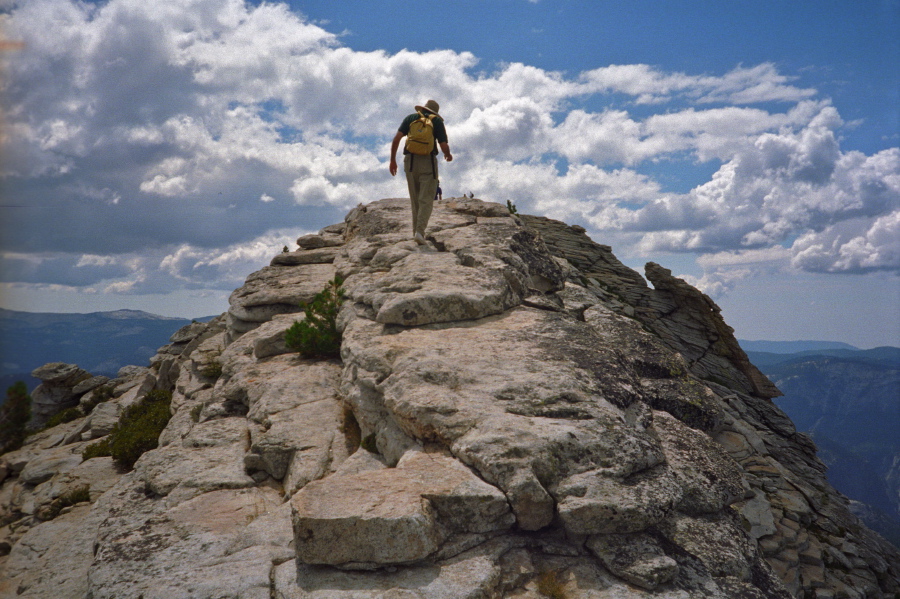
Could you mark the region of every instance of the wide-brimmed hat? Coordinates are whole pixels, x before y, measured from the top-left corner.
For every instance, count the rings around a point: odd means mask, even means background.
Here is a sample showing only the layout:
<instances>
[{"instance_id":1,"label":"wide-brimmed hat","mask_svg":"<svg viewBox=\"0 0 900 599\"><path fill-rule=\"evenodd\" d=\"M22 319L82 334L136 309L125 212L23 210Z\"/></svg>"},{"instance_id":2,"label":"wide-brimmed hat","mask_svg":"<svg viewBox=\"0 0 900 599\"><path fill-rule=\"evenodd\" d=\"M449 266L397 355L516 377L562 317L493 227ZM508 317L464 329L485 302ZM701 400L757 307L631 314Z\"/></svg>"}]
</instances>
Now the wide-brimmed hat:
<instances>
[{"instance_id":1,"label":"wide-brimmed hat","mask_svg":"<svg viewBox=\"0 0 900 599\"><path fill-rule=\"evenodd\" d=\"M439 110L439 105L436 101L432 100L428 100L423 106L418 105L414 108L420 112L426 110L431 112L440 117Z\"/></svg>"}]
</instances>

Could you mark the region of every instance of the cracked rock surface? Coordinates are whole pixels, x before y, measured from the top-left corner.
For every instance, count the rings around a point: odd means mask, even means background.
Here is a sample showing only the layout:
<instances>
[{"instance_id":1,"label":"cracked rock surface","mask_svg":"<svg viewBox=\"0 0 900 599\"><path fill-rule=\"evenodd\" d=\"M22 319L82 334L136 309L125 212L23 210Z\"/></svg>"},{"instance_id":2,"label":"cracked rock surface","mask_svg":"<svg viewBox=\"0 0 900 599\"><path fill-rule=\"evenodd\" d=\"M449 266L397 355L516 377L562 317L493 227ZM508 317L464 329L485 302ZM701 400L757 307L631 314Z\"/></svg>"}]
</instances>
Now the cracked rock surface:
<instances>
[{"instance_id":1,"label":"cracked rock surface","mask_svg":"<svg viewBox=\"0 0 900 599\"><path fill-rule=\"evenodd\" d=\"M646 266L647 281L578 229L546 218L510 214L505 206L470 198L451 198L436 204L425 246L412 242L408 200L388 199L357 207L340 223L298 239L299 250L279 254L231 295L229 312L209 323L193 323L177 332L145 368L125 368L115 380L90 382L90 375L57 363L46 370L60 400L42 402L44 418L58 405L81 404L90 415L33 435L23 447L0 458L0 597L50 598L443 599L539 599L551 591L567 598L889 598L900 594L900 552L864 527L826 480L814 446L770 400L780 392L747 359L713 301L653 262ZM105 457L83 460L83 448L108 434L125 407L141 403L154 388L172 391L171 420L158 441L126 474ZM347 296L337 322L343 336L340 359L305 359L285 347L284 332L304 315L301 306L338 275Z\"/></svg>"}]
</instances>

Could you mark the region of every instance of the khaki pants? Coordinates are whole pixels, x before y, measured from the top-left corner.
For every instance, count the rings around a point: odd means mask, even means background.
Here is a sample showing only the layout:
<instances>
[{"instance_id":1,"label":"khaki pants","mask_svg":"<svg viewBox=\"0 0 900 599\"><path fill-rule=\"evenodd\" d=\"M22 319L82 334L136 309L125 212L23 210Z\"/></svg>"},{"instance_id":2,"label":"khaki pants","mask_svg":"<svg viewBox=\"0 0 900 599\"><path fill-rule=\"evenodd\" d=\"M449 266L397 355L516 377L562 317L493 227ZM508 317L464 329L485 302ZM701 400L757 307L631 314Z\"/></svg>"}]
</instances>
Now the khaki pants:
<instances>
[{"instance_id":1,"label":"khaki pants","mask_svg":"<svg viewBox=\"0 0 900 599\"><path fill-rule=\"evenodd\" d=\"M418 233L424 234L433 209L433 203L438 185L437 157L408 154L404 158L404 169L406 174L411 202L413 234Z\"/></svg>"}]
</instances>

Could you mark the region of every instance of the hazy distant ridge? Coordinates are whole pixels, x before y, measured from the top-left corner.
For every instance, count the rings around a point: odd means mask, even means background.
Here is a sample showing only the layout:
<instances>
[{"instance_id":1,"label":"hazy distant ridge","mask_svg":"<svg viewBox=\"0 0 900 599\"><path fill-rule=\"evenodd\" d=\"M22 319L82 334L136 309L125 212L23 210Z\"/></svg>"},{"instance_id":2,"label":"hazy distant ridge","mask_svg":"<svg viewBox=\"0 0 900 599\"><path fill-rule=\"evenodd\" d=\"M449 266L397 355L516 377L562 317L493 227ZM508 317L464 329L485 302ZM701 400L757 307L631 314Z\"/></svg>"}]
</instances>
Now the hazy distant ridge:
<instances>
[{"instance_id":1,"label":"hazy distant ridge","mask_svg":"<svg viewBox=\"0 0 900 599\"><path fill-rule=\"evenodd\" d=\"M869 526L900 547L900 440L897 435L900 425L900 347L882 347L864 350L835 347L845 345L816 342L796 342L801 348L813 343L819 346L793 353L777 353L790 342L752 342L751 347L768 347L770 351L747 351L748 357L786 394L775 402L792 419L798 430L811 434L819 449L819 456L828 466L828 479L837 489L852 499L865 503L868 507L860 506L860 514ZM746 350L747 342L740 342Z\"/></svg>"},{"instance_id":2,"label":"hazy distant ridge","mask_svg":"<svg viewBox=\"0 0 900 599\"><path fill-rule=\"evenodd\" d=\"M64 362L76 364L95 374L115 374L122 366L130 364L145 365L159 347L167 343L173 333L191 321L185 318L172 318L135 310L118 310L109 312L79 313L37 313L0 309L0 375L5 383L18 378L33 383L26 376L34 369L48 362Z\"/></svg>"},{"instance_id":3,"label":"hazy distant ridge","mask_svg":"<svg viewBox=\"0 0 900 599\"><path fill-rule=\"evenodd\" d=\"M842 342L804 340L792 341L742 340L738 339L739 343L746 352L764 352L780 354L787 354L810 351L831 350L857 350L860 348Z\"/></svg>"}]
</instances>

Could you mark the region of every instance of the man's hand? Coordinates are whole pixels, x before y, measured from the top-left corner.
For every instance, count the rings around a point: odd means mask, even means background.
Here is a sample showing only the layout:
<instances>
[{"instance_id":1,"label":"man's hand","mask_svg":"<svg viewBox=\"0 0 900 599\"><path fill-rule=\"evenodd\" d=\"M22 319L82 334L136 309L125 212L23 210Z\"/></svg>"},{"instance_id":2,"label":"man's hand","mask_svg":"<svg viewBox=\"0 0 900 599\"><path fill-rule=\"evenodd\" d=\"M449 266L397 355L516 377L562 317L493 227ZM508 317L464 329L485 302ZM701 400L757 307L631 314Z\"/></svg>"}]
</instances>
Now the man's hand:
<instances>
[{"instance_id":1,"label":"man's hand","mask_svg":"<svg viewBox=\"0 0 900 599\"><path fill-rule=\"evenodd\" d=\"M447 143L439 143L440 147L444 157L445 161L450 162L454 159L450 151L449 144Z\"/></svg>"},{"instance_id":2,"label":"man's hand","mask_svg":"<svg viewBox=\"0 0 900 599\"><path fill-rule=\"evenodd\" d=\"M389 170L391 175L395 176L398 170L398 165L395 159L390 160Z\"/></svg>"}]
</instances>

